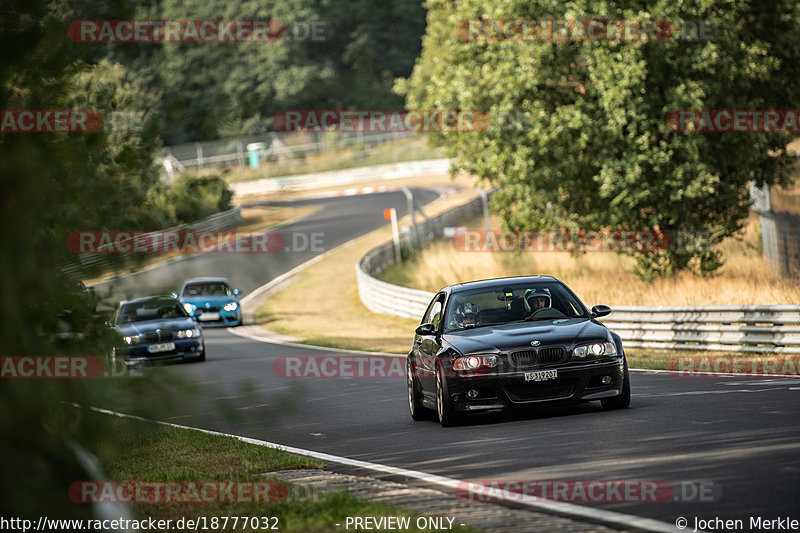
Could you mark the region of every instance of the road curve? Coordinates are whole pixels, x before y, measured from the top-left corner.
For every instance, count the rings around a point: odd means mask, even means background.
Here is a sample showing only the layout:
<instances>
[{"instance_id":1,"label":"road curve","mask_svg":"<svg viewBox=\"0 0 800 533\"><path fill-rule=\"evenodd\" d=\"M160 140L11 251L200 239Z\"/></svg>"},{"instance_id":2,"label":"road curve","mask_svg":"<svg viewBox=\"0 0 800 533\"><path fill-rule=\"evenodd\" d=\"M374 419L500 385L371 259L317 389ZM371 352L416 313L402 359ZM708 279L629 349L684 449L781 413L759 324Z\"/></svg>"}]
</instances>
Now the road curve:
<instances>
[{"instance_id":1,"label":"road curve","mask_svg":"<svg viewBox=\"0 0 800 533\"><path fill-rule=\"evenodd\" d=\"M181 404L161 420L236 434L302 448L461 479L536 480L666 480L692 501L580 503L584 505L672 522L682 515L693 525L693 518L743 519L746 525L751 516L773 519L798 514L797 489L800 474L800 429L795 411L800 399L800 380L753 378L680 378L657 372L634 372L632 409L608 412L593 403L544 410L525 416L480 418L462 427L443 429L433 420L413 423L407 413L404 379L287 379L276 375L272 366L278 357L345 353L336 351L322 352L301 346L259 342L231 334L225 329L205 329L209 359L204 363L158 367L153 371L182 376L203 388L203 395ZM225 275L247 292L314 256L310 253L262 255L207 255L152 269L114 285L115 294L138 295L143 292L174 290L183 278L195 275ZM324 232L327 250L383 224L382 209L396 206L400 212L406 202L400 192L312 201L324 208L281 231ZM103 407L132 412L132 401L122 398ZM704 498L692 493L700 487L714 487ZM417 190L420 198L434 199L434 191Z\"/></svg>"}]
</instances>

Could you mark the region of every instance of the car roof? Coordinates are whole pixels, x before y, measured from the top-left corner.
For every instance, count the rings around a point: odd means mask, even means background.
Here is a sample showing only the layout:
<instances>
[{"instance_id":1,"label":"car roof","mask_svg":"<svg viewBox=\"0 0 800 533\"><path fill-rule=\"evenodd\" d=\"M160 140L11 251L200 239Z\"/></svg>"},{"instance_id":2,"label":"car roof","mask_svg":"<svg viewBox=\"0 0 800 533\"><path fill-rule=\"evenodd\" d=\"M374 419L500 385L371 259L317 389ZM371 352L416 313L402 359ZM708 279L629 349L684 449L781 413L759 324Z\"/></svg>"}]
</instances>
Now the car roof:
<instances>
[{"instance_id":1,"label":"car roof","mask_svg":"<svg viewBox=\"0 0 800 533\"><path fill-rule=\"evenodd\" d=\"M172 300L177 303L176 299L170 295L154 295L128 300L124 300L119 302L119 306L127 304L135 304L144 303L149 301L162 300Z\"/></svg>"},{"instance_id":2,"label":"car roof","mask_svg":"<svg viewBox=\"0 0 800 533\"><path fill-rule=\"evenodd\" d=\"M448 292L455 293L474 289L487 288L511 284L539 282L561 282L553 276L517 276L515 277L508 277L494 278L483 280L479 280L450 285L442 288L439 292Z\"/></svg>"},{"instance_id":3,"label":"car roof","mask_svg":"<svg viewBox=\"0 0 800 533\"><path fill-rule=\"evenodd\" d=\"M184 285L191 283L216 282L224 282L229 284L228 279L223 277L198 277L194 278L188 279L184 281Z\"/></svg>"}]
</instances>

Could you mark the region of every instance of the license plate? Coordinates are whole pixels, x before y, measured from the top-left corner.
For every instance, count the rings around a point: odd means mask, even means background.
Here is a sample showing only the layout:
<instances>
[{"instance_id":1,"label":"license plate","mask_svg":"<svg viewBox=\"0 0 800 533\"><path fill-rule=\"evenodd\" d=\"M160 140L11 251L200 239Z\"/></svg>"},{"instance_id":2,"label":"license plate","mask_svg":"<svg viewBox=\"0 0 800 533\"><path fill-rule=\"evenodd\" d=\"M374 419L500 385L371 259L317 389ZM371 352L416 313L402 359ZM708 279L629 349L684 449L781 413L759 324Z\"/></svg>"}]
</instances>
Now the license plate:
<instances>
[{"instance_id":1,"label":"license plate","mask_svg":"<svg viewBox=\"0 0 800 533\"><path fill-rule=\"evenodd\" d=\"M151 353L158 353L171 351L175 349L175 342L169 342L167 343L155 344L148 346L148 351Z\"/></svg>"},{"instance_id":2,"label":"license plate","mask_svg":"<svg viewBox=\"0 0 800 533\"><path fill-rule=\"evenodd\" d=\"M212 312L214 313L203 313L199 316L199 320L204 321L216 321L220 319L220 317L219 313L218 313Z\"/></svg>"},{"instance_id":3,"label":"license plate","mask_svg":"<svg viewBox=\"0 0 800 533\"><path fill-rule=\"evenodd\" d=\"M547 371L525 372L525 382L534 381L541 381L557 379L557 370L545 370Z\"/></svg>"}]
</instances>

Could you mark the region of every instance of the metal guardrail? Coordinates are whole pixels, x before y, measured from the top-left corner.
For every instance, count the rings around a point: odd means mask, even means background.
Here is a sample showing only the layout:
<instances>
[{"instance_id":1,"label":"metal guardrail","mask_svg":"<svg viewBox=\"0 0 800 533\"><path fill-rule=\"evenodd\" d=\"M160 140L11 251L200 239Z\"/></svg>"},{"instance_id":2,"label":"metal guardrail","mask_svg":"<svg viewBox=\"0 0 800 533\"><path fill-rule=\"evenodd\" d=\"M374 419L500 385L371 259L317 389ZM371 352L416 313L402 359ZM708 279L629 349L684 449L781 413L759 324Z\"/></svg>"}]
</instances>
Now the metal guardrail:
<instances>
[{"instance_id":1,"label":"metal guardrail","mask_svg":"<svg viewBox=\"0 0 800 533\"><path fill-rule=\"evenodd\" d=\"M800 305L750 305L750 306L646 307L616 306L603 323L620 335L626 346L668 349L743 352L800 353Z\"/></svg>"},{"instance_id":2,"label":"metal guardrail","mask_svg":"<svg viewBox=\"0 0 800 533\"><path fill-rule=\"evenodd\" d=\"M140 253L106 253L100 251L80 254L75 254L76 258L61 270L68 275L77 275L90 270L123 266L134 256L149 256L156 255L160 252ZM147 241L147 236L162 234L170 232L198 232L223 230L240 224L243 220L241 213L241 207L237 206L229 210L211 215L197 222L172 227L142 234L143 239Z\"/></svg>"},{"instance_id":3,"label":"metal guardrail","mask_svg":"<svg viewBox=\"0 0 800 533\"><path fill-rule=\"evenodd\" d=\"M368 309L374 312L407 318L419 319L423 314L434 294L424 291L397 286L376 279L388 265L398 262L391 241L370 251L356 263L356 275L361 300ZM438 215L417 223L420 245L442 235L445 227L454 226L466 219L481 215L483 211L482 199L478 197L460 206L455 207ZM401 248L412 248L413 234L404 232L401 236Z\"/></svg>"},{"instance_id":4,"label":"metal guardrail","mask_svg":"<svg viewBox=\"0 0 800 533\"><path fill-rule=\"evenodd\" d=\"M766 353L800 353L800 305L749 306L649 307L627 306L614 307L612 313L601 321L619 335L626 346L663 349ZM420 320L435 293L395 285L376 279L386 267L396 261L393 244L389 242L370 251L355 264L359 294L362 302L371 312ZM480 199L432 218L424 232L426 241L441 234L440 229L463 219L480 213ZM404 245L410 245L409 237L404 234Z\"/></svg>"}]
</instances>

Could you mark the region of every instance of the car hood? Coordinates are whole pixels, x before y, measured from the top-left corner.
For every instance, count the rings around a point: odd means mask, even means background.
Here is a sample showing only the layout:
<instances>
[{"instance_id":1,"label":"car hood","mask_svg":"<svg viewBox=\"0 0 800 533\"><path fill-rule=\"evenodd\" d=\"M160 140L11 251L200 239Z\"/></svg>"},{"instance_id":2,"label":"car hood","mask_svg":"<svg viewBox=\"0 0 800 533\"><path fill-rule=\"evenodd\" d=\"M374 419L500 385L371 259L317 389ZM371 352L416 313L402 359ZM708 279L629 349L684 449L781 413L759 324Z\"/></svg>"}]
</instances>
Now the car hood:
<instances>
[{"instance_id":1,"label":"car hood","mask_svg":"<svg viewBox=\"0 0 800 533\"><path fill-rule=\"evenodd\" d=\"M202 295L198 296L188 296L180 298L181 303L189 303L199 308L203 308L207 306L220 306L232 302L238 302L238 298L236 296L220 295Z\"/></svg>"},{"instance_id":2,"label":"car hood","mask_svg":"<svg viewBox=\"0 0 800 533\"><path fill-rule=\"evenodd\" d=\"M463 354L500 351L505 352L516 349L532 348L531 341L539 341L539 346L555 345L568 346L586 342L608 339L608 329L601 324L586 318L547 320L531 322L520 322L463 330L443 335L443 339Z\"/></svg>"},{"instance_id":3,"label":"car hood","mask_svg":"<svg viewBox=\"0 0 800 533\"><path fill-rule=\"evenodd\" d=\"M120 324L114 327L122 336L131 336L154 332L158 329L173 332L197 327L197 323L191 318L186 317L184 318L159 319Z\"/></svg>"}]
</instances>

